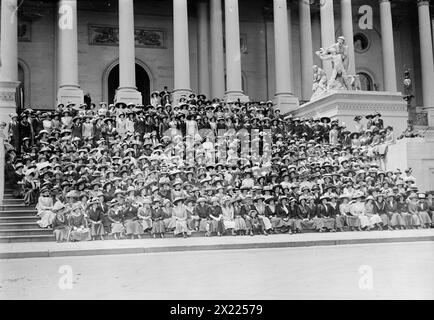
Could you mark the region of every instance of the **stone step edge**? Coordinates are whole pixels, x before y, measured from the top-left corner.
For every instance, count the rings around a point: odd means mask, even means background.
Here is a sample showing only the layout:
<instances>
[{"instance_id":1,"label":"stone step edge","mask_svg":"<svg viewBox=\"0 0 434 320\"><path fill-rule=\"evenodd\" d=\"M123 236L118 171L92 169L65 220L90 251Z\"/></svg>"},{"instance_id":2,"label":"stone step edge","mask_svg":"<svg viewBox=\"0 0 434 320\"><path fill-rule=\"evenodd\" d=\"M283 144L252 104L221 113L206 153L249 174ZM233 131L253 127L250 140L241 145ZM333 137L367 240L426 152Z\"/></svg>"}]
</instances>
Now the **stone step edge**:
<instances>
[{"instance_id":1,"label":"stone step edge","mask_svg":"<svg viewBox=\"0 0 434 320\"><path fill-rule=\"evenodd\" d=\"M348 245L357 244L380 243L412 242L429 241L434 241L434 236L413 236L409 237L383 238L346 239L326 240L306 240L288 241L265 243L261 242L249 243L214 244L196 245L188 245L188 242L184 245L169 246L147 247L140 246L127 248L105 248L101 249L59 250L52 251L48 250L21 252L0 252L0 259L38 258L45 257L83 256L103 255L124 254L163 253L171 252L190 251L221 250L251 249L272 248L307 247L314 246Z\"/></svg>"}]
</instances>

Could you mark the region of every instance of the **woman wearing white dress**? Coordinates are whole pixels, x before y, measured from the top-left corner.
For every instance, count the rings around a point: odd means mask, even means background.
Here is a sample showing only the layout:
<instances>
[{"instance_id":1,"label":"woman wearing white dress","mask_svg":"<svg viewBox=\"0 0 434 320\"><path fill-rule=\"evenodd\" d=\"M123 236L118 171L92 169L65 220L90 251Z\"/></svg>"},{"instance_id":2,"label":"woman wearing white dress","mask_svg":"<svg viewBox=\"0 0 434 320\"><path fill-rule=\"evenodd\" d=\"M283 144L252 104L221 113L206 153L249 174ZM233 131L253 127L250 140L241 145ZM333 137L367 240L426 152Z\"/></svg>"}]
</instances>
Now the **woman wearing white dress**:
<instances>
[{"instance_id":1,"label":"woman wearing white dress","mask_svg":"<svg viewBox=\"0 0 434 320\"><path fill-rule=\"evenodd\" d=\"M354 216L358 217L360 222L360 227L363 228L369 228L371 225L369 218L365 215L365 204L362 200L363 194L359 193L355 193L353 197L354 201L351 205L350 213Z\"/></svg>"},{"instance_id":2,"label":"woman wearing white dress","mask_svg":"<svg viewBox=\"0 0 434 320\"><path fill-rule=\"evenodd\" d=\"M230 229L232 233L232 235L235 235L235 230L234 232L235 227L234 212L234 208L231 202L231 198L229 196L225 196L222 201L223 205L222 206L223 218L224 230L226 230Z\"/></svg>"},{"instance_id":3,"label":"woman wearing white dress","mask_svg":"<svg viewBox=\"0 0 434 320\"><path fill-rule=\"evenodd\" d=\"M50 225L51 225L56 215L53 211L53 200L48 189L47 190L46 188L41 190L41 194L38 200L38 202L36 206L37 211L37 217L38 215L41 219L37 221L38 225L42 228L46 228Z\"/></svg>"},{"instance_id":4,"label":"woman wearing white dress","mask_svg":"<svg viewBox=\"0 0 434 320\"><path fill-rule=\"evenodd\" d=\"M116 129L119 135L123 138L124 138L127 131L126 128L126 122L125 115L124 113L120 113L116 120Z\"/></svg>"}]
</instances>

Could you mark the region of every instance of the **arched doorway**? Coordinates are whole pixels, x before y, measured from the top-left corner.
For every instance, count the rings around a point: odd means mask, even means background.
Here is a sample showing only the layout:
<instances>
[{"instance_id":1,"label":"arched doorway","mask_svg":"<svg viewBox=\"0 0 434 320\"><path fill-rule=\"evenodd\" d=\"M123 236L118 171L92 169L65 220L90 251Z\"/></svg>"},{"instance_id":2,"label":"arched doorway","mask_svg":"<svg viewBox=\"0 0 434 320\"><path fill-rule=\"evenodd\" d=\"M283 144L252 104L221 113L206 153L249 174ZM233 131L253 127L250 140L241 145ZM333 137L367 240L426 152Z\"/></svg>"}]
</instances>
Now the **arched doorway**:
<instances>
[{"instance_id":1,"label":"arched doorway","mask_svg":"<svg viewBox=\"0 0 434 320\"><path fill-rule=\"evenodd\" d=\"M148 74L143 67L136 63L135 65L136 85L137 89L142 95L142 101L143 105L148 105L150 102L150 79ZM115 93L119 86L119 63L110 70L108 77L107 89L108 87L108 103L114 103Z\"/></svg>"},{"instance_id":2,"label":"arched doorway","mask_svg":"<svg viewBox=\"0 0 434 320\"><path fill-rule=\"evenodd\" d=\"M361 90L366 91L374 91L374 84L372 79L370 75L369 75L365 72L360 72L356 74L359 75L360 82L361 86Z\"/></svg>"}]
</instances>

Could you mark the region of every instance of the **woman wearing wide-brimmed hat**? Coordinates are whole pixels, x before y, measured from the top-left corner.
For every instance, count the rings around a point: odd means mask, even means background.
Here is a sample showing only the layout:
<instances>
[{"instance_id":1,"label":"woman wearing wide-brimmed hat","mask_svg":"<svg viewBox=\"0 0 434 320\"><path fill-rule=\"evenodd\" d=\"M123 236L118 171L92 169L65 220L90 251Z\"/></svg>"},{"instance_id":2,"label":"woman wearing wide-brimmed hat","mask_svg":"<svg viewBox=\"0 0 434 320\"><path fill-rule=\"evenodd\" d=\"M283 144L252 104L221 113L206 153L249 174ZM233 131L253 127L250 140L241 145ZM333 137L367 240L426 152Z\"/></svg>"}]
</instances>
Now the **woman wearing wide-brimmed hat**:
<instances>
[{"instance_id":1,"label":"woman wearing wide-brimmed hat","mask_svg":"<svg viewBox=\"0 0 434 320\"><path fill-rule=\"evenodd\" d=\"M37 211L37 215L41 219L37 221L38 225L42 228L47 228L52 222L55 217L55 214L52 209L53 207L53 200L50 194L50 190L47 188L43 188L40 192L40 196L38 200L38 202L36 206Z\"/></svg>"},{"instance_id":2,"label":"woman wearing wide-brimmed hat","mask_svg":"<svg viewBox=\"0 0 434 320\"><path fill-rule=\"evenodd\" d=\"M68 220L66 216L66 209L65 205L60 203L56 203L52 209L54 213L55 211L56 216L53 220L52 225L53 233L57 242L67 241L70 232L70 228L68 224Z\"/></svg>"},{"instance_id":3,"label":"woman wearing wide-brimmed hat","mask_svg":"<svg viewBox=\"0 0 434 320\"><path fill-rule=\"evenodd\" d=\"M91 240L91 231L89 227L88 228L88 223L80 204L81 203L74 203L71 208L70 214L68 219L71 230L69 240L74 241L87 241Z\"/></svg>"},{"instance_id":4,"label":"woman wearing wide-brimmed hat","mask_svg":"<svg viewBox=\"0 0 434 320\"><path fill-rule=\"evenodd\" d=\"M185 207L184 202L185 199L182 197L178 197L173 200L173 206L174 204L173 212L173 216L175 220L175 226L174 235L176 236L180 234L185 238L190 235L191 235L191 231L189 229L187 225L187 212Z\"/></svg>"},{"instance_id":5,"label":"woman wearing wide-brimmed hat","mask_svg":"<svg viewBox=\"0 0 434 320\"><path fill-rule=\"evenodd\" d=\"M382 226L383 222L380 216L377 214L375 205L375 201L374 197L370 195L370 196L366 197L365 202L365 214L368 218L369 219L369 223L368 230L375 228L379 230L383 230Z\"/></svg>"},{"instance_id":6,"label":"woman wearing wide-brimmed hat","mask_svg":"<svg viewBox=\"0 0 434 320\"><path fill-rule=\"evenodd\" d=\"M153 201L151 214L152 222L152 230L151 232L154 238L158 237L163 238L164 238L165 229L164 226L164 213L162 209L161 208L161 202L163 202L159 199L154 199Z\"/></svg>"},{"instance_id":7,"label":"woman wearing wide-brimmed hat","mask_svg":"<svg viewBox=\"0 0 434 320\"><path fill-rule=\"evenodd\" d=\"M235 230L234 209L232 202L232 200L229 196L225 196L222 200L222 216L224 228L224 232L226 232L226 230L230 230L232 235L236 235Z\"/></svg>"},{"instance_id":8,"label":"woman wearing wide-brimmed hat","mask_svg":"<svg viewBox=\"0 0 434 320\"><path fill-rule=\"evenodd\" d=\"M422 228L429 228L431 225L432 221L429 215L428 210L428 205L426 201L426 193L419 193L418 196L418 214L421 224Z\"/></svg>"},{"instance_id":9,"label":"woman wearing wide-brimmed hat","mask_svg":"<svg viewBox=\"0 0 434 320\"><path fill-rule=\"evenodd\" d=\"M339 196L340 201L339 210L341 217L343 217L345 224L349 227L351 231L355 230L360 231L360 222L359 218L351 213L351 205L350 203L351 195L347 193L344 193ZM336 218L339 219L339 217Z\"/></svg>"},{"instance_id":10,"label":"woman wearing wide-brimmed hat","mask_svg":"<svg viewBox=\"0 0 434 320\"><path fill-rule=\"evenodd\" d=\"M150 231L152 228L152 201L150 197L145 197L140 201L137 214L138 220L137 220L141 226L142 230L142 234L144 232Z\"/></svg>"},{"instance_id":11,"label":"woman wearing wide-brimmed hat","mask_svg":"<svg viewBox=\"0 0 434 320\"><path fill-rule=\"evenodd\" d=\"M104 236L105 232L104 227L102 222L103 218L102 209L100 205L99 207L99 199L95 198L94 198L89 201L87 211L86 209L86 214L88 218L88 222L90 223L91 233L92 239L95 240L97 236L100 236L101 240L104 240Z\"/></svg>"}]
</instances>

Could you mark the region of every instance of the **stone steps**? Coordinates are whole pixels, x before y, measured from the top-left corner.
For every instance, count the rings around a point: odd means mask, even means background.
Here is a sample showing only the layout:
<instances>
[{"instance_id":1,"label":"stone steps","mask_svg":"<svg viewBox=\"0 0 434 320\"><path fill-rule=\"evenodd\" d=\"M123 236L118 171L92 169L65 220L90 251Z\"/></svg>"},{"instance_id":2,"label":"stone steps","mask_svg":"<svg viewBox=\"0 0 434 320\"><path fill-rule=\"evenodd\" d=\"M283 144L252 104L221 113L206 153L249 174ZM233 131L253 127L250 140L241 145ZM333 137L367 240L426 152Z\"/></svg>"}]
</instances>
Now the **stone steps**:
<instances>
[{"instance_id":1,"label":"stone steps","mask_svg":"<svg viewBox=\"0 0 434 320\"><path fill-rule=\"evenodd\" d=\"M0 230L19 229L32 229L39 228L39 225L35 222L0 222Z\"/></svg>"},{"instance_id":2,"label":"stone steps","mask_svg":"<svg viewBox=\"0 0 434 320\"><path fill-rule=\"evenodd\" d=\"M28 229L0 229L0 237L5 236L14 236L43 235L51 235L53 234L52 229L39 228L39 226L36 226L36 228Z\"/></svg>"},{"instance_id":3,"label":"stone steps","mask_svg":"<svg viewBox=\"0 0 434 320\"><path fill-rule=\"evenodd\" d=\"M50 242L54 241L54 237L52 233L44 235L22 235L4 236L0 236L0 243L6 243L27 242Z\"/></svg>"}]
</instances>

